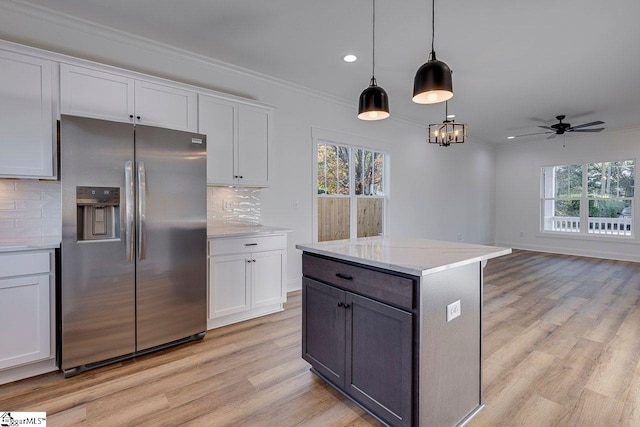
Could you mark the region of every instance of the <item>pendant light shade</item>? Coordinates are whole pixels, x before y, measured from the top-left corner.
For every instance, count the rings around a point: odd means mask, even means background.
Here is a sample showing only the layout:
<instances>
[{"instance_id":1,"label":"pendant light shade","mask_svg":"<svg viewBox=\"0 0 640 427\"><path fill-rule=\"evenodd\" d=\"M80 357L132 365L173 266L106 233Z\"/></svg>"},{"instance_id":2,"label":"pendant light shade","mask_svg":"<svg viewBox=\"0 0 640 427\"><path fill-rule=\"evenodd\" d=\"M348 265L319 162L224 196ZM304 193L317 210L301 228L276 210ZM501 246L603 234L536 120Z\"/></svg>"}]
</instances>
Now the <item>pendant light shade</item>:
<instances>
[{"instance_id":1,"label":"pendant light shade","mask_svg":"<svg viewBox=\"0 0 640 427\"><path fill-rule=\"evenodd\" d=\"M388 98L386 91L382 87L377 86L375 78L372 78L369 87L362 92L359 99L359 103L358 118L364 120L379 120L384 119L390 116Z\"/></svg>"},{"instance_id":2,"label":"pendant light shade","mask_svg":"<svg viewBox=\"0 0 640 427\"><path fill-rule=\"evenodd\" d=\"M413 102L421 104L428 104L439 103L451 99L453 96L452 71L446 63L435 59L435 52L432 52L432 58L420 67L416 73L414 80L413 97Z\"/></svg>"},{"instance_id":3,"label":"pendant light shade","mask_svg":"<svg viewBox=\"0 0 640 427\"><path fill-rule=\"evenodd\" d=\"M453 97L452 71L447 64L441 61L437 60L434 48L435 28L435 0L432 0L432 36L431 51L429 60L420 67L416 73L414 80L413 97L413 102L421 104L432 104L447 101Z\"/></svg>"},{"instance_id":4,"label":"pendant light shade","mask_svg":"<svg viewBox=\"0 0 640 427\"><path fill-rule=\"evenodd\" d=\"M373 48L372 61L372 75L369 87L362 92L359 99L358 118L362 120L366 120L370 121L377 120L381 120L389 117L389 107L388 96L385 90L377 85L375 77L375 0L373 0L373 23L372 27L373 31L372 44Z\"/></svg>"}]
</instances>

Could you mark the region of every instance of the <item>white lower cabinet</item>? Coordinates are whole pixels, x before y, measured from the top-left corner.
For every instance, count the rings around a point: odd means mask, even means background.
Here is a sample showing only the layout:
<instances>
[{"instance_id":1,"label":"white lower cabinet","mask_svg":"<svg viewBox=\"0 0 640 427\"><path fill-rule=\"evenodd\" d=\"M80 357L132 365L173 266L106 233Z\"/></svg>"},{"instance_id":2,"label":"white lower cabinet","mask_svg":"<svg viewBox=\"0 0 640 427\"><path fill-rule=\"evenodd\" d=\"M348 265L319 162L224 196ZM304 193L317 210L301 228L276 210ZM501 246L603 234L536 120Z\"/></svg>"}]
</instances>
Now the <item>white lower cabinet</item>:
<instances>
[{"instance_id":1,"label":"white lower cabinet","mask_svg":"<svg viewBox=\"0 0 640 427\"><path fill-rule=\"evenodd\" d=\"M0 254L0 326L0 380L0 384L56 370L55 349L55 295L53 271L53 249L29 252L9 252Z\"/></svg>"},{"instance_id":2,"label":"white lower cabinet","mask_svg":"<svg viewBox=\"0 0 640 427\"><path fill-rule=\"evenodd\" d=\"M249 238L245 237L226 237L209 240L209 277L208 300L208 329L214 328L249 319L276 312L281 311L286 300L286 250L287 246L286 235L266 235Z\"/></svg>"}]
</instances>

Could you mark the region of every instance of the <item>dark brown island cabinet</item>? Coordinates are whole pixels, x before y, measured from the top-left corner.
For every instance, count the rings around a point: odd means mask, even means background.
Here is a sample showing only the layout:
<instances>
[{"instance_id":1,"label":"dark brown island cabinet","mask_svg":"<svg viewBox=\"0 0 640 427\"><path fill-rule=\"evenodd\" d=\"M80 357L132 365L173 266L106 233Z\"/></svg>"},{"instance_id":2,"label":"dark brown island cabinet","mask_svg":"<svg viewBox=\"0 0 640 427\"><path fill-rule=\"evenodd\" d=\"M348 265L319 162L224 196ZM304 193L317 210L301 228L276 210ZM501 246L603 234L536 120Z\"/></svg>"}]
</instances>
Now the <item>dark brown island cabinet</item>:
<instances>
[{"instance_id":1,"label":"dark brown island cabinet","mask_svg":"<svg viewBox=\"0 0 640 427\"><path fill-rule=\"evenodd\" d=\"M417 239L395 239L387 237L375 237L296 246L303 251L302 356L312 367L312 371L385 424L392 426L448 427L465 425L483 407L481 389L481 346L482 270L488 259L508 254L512 250L495 247Z\"/></svg>"}]
</instances>

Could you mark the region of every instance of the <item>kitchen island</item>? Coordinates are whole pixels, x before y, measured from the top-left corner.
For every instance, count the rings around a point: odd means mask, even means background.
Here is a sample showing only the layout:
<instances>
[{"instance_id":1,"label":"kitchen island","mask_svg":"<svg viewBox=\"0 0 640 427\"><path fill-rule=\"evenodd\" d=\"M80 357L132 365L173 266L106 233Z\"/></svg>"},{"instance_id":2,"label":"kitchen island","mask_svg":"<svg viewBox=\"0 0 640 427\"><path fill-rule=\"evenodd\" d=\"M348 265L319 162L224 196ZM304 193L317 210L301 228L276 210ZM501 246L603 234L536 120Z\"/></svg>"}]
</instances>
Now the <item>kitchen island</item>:
<instances>
[{"instance_id":1,"label":"kitchen island","mask_svg":"<svg viewBox=\"0 0 640 427\"><path fill-rule=\"evenodd\" d=\"M482 407L481 384L481 352L482 272L487 260L509 254L512 249L430 240L382 237L366 238L297 245L303 252L302 356L319 376L387 425L396 426L415 426L444 427L465 425Z\"/></svg>"}]
</instances>

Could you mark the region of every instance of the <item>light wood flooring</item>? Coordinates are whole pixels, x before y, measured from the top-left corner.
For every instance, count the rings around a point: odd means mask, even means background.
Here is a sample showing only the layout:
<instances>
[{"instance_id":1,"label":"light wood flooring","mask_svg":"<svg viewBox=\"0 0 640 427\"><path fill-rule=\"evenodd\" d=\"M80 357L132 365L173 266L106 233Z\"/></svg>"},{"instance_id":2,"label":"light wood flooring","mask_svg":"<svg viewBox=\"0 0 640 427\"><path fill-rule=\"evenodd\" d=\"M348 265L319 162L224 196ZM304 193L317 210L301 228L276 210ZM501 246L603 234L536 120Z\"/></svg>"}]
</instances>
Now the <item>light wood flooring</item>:
<instances>
[{"instance_id":1,"label":"light wood flooring","mask_svg":"<svg viewBox=\"0 0 640 427\"><path fill-rule=\"evenodd\" d=\"M473 427L496 426L640 426L640 263L633 263L519 251L512 255L489 261L485 271L483 356L484 360L483 387L485 408L469 425ZM0 386L0 411L47 411L49 426L93 425L100 426L295 426L379 426L378 422L311 374L306 363L300 358L300 292L291 293L284 312L210 331L203 341L145 356L92 371L67 379L56 373Z\"/></svg>"}]
</instances>

